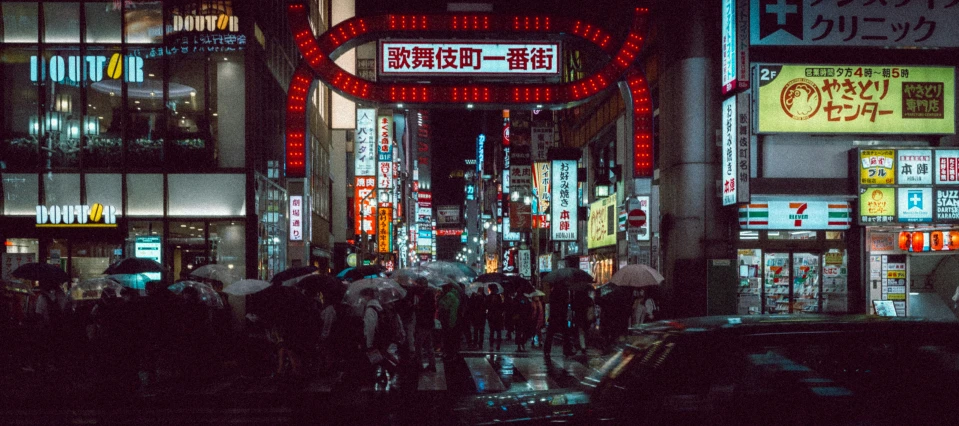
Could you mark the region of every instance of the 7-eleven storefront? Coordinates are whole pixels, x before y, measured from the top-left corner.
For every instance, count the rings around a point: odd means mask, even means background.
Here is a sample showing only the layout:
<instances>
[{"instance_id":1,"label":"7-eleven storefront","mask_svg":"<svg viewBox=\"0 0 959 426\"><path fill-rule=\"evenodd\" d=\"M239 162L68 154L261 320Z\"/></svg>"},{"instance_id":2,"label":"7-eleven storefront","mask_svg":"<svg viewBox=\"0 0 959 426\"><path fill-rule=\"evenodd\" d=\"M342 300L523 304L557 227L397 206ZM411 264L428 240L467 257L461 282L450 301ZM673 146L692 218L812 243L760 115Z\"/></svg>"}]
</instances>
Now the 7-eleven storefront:
<instances>
[{"instance_id":1,"label":"7-eleven storefront","mask_svg":"<svg viewBox=\"0 0 959 426\"><path fill-rule=\"evenodd\" d=\"M739 234L736 246L739 282L738 295L738 313L742 315L753 314L791 314L845 312L849 311L849 265L859 264L857 260L850 261L846 240L851 224L851 205L847 200L818 198L814 199L782 199L757 201L739 206Z\"/></svg>"}]
</instances>

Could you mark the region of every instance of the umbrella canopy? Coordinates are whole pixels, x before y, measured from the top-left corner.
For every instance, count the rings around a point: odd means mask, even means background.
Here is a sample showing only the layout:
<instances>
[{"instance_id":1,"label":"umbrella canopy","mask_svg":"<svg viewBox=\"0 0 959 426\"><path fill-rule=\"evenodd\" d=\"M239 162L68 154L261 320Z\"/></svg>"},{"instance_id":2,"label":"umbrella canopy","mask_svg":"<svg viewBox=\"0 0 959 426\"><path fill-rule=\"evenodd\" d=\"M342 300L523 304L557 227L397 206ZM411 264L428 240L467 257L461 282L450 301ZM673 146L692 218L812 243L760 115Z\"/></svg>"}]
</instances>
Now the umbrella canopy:
<instances>
[{"instance_id":1,"label":"umbrella canopy","mask_svg":"<svg viewBox=\"0 0 959 426\"><path fill-rule=\"evenodd\" d=\"M639 288L653 286L659 286L664 281L664 277L656 270L648 265L638 264L631 264L625 266L617 271L610 279L610 283L624 287L630 287Z\"/></svg>"},{"instance_id":2,"label":"umbrella canopy","mask_svg":"<svg viewBox=\"0 0 959 426\"><path fill-rule=\"evenodd\" d=\"M224 308L224 303L216 291L210 284L194 281L179 281L168 287L169 290L176 294L180 295L188 287L195 288L198 292L201 301L208 306L216 308Z\"/></svg>"},{"instance_id":3,"label":"umbrella canopy","mask_svg":"<svg viewBox=\"0 0 959 426\"><path fill-rule=\"evenodd\" d=\"M108 277L96 277L81 281L70 290L70 297L74 300L80 300L99 299L106 288L112 288L118 296L124 287L120 282Z\"/></svg>"},{"instance_id":4,"label":"umbrella canopy","mask_svg":"<svg viewBox=\"0 0 959 426\"><path fill-rule=\"evenodd\" d=\"M126 258L118 261L108 267L103 273L107 275L130 274L135 274L153 272L163 272L163 266L154 260L143 258Z\"/></svg>"},{"instance_id":5,"label":"umbrella canopy","mask_svg":"<svg viewBox=\"0 0 959 426\"><path fill-rule=\"evenodd\" d=\"M526 295L531 298L534 297L541 297L545 296L545 293L539 290L535 290L535 291L529 294Z\"/></svg>"},{"instance_id":6,"label":"umbrella canopy","mask_svg":"<svg viewBox=\"0 0 959 426\"><path fill-rule=\"evenodd\" d=\"M70 280L69 275L57 265L45 263L32 262L21 265L13 271L11 275L15 278L26 279L32 281L39 281L42 287L56 286Z\"/></svg>"},{"instance_id":7,"label":"umbrella canopy","mask_svg":"<svg viewBox=\"0 0 959 426\"><path fill-rule=\"evenodd\" d=\"M329 297L335 294L341 294L346 290L346 286L343 282L336 278L328 275L320 274L310 274L296 282L295 286L312 295L319 293L323 293L325 297Z\"/></svg>"},{"instance_id":8,"label":"umbrella canopy","mask_svg":"<svg viewBox=\"0 0 959 426\"><path fill-rule=\"evenodd\" d=\"M244 296L256 293L269 287L271 284L267 281L255 279L244 279L234 282L222 290L228 294L238 296Z\"/></svg>"},{"instance_id":9,"label":"umbrella canopy","mask_svg":"<svg viewBox=\"0 0 959 426\"><path fill-rule=\"evenodd\" d=\"M466 289L466 294L472 294L479 291L483 291L486 295L490 294L489 287L493 287L497 288L499 294L503 294L504 290L502 286L498 283L494 282L487 282L475 281L469 284Z\"/></svg>"},{"instance_id":10,"label":"umbrella canopy","mask_svg":"<svg viewBox=\"0 0 959 426\"><path fill-rule=\"evenodd\" d=\"M191 276L205 279L218 281L227 286L237 280L237 277L233 274L233 270L226 265L214 264L209 264L200 267L188 274Z\"/></svg>"},{"instance_id":11,"label":"umbrella canopy","mask_svg":"<svg viewBox=\"0 0 959 426\"><path fill-rule=\"evenodd\" d=\"M273 277L270 281L272 283L281 283L285 281L304 276L318 271L318 268L314 266L304 266L302 267L295 267L287 269L276 274Z\"/></svg>"},{"instance_id":12,"label":"umbrella canopy","mask_svg":"<svg viewBox=\"0 0 959 426\"><path fill-rule=\"evenodd\" d=\"M481 282L492 282L501 283L507 280L507 275L497 272L495 273L485 273L477 277L474 281Z\"/></svg>"},{"instance_id":13,"label":"umbrella canopy","mask_svg":"<svg viewBox=\"0 0 959 426\"><path fill-rule=\"evenodd\" d=\"M381 273L386 269L379 265L362 265L352 268L348 268L338 274L337 278L350 282L366 278L371 278L380 276Z\"/></svg>"},{"instance_id":14,"label":"umbrella canopy","mask_svg":"<svg viewBox=\"0 0 959 426\"><path fill-rule=\"evenodd\" d=\"M559 268L549 273L543 277L543 282L553 285L553 284L562 283L571 286L574 284L591 284L595 279L587 272L577 268Z\"/></svg>"},{"instance_id":15,"label":"umbrella canopy","mask_svg":"<svg viewBox=\"0 0 959 426\"><path fill-rule=\"evenodd\" d=\"M405 297L407 292L396 281L386 278L366 278L350 283L344 297L344 301L357 307L362 299L360 295L363 289L370 288L374 289L376 298L383 304L394 302L400 300Z\"/></svg>"},{"instance_id":16,"label":"umbrella canopy","mask_svg":"<svg viewBox=\"0 0 959 426\"><path fill-rule=\"evenodd\" d=\"M512 291L525 294L533 292L535 289L530 281L517 275L507 275L504 283L504 287L508 287Z\"/></svg>"},{"instance_id":17,"label":"umbrella canopy","mask_svg":"<svg viewBox=\"0 0 959 426\"><path fill-rule=\"evenodd\" d=\"M477 273L464 264L459 262L439 261L433 262L425 262L420 266L424 268L438 274L444 278L457 283L467 284L473 281L477 278Z\"/></svg>"},{"instance_id":18,"label":"umbrella canopy","mask_svg":"<svg viewBox=\"0 0 959 426\"><path fill-rule=\"evenodd\" d=\"M401 285L407 287L414 286L416 278L426 278L428 286L438 288L447 282L446 277L441 273L419 266L414 267L405 268L394 271L390 278L396 281Z\"/></svg>"}]
</instances>

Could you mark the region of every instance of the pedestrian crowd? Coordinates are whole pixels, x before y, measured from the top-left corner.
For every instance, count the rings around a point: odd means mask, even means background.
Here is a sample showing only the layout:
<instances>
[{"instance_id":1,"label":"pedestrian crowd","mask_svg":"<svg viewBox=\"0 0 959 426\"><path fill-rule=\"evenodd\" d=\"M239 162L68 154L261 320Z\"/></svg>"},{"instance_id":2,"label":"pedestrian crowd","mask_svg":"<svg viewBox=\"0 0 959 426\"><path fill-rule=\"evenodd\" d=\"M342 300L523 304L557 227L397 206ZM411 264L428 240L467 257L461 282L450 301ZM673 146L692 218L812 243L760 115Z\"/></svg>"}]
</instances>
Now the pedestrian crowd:
<instances>
[{"instance_id":1,"label":"pedestrian crowd","mask_svg":"<svg viewBox=\"0 0 959 426\"><path fill-rule=\"evenodd\" d=\"M144 297L138 290L105 288L95 304L73 303L60 285L43 284L37 292L31 314L17 318L13 303L0 303L1 339L8 342L2 354L7 366L16 365L24 372L86 369L107 395L124 395L164 381L190 386L219 375L232 373L251 378L274 378L296 383L315 376L327 376L341 386L360 386L371 383L383 388L402 388L408 379L437 370L437 357L443 357L445 364L458 362L464 351L503 351L504 343L514 345L518 354L539 348L548 364L555 339L560 338L564 356L584 355L589 346L607 350L630 326L658 318L658 307L645 290L621 289L614 295L599 296L592 286L575 287L557 282L540 290L529 284L520 288L493 283L465 284L449 280L437 288L421 277L408 284L402 297L382 300L376 288L366 288L347 298L347 284L328 276L335 284L315 288L275 284L244 299L246 316L240 326L233 326L229 304L221 307L204 303L195 287L186 287L177 295L156 280L147 284Z\"/></svg>"}]
</instances>

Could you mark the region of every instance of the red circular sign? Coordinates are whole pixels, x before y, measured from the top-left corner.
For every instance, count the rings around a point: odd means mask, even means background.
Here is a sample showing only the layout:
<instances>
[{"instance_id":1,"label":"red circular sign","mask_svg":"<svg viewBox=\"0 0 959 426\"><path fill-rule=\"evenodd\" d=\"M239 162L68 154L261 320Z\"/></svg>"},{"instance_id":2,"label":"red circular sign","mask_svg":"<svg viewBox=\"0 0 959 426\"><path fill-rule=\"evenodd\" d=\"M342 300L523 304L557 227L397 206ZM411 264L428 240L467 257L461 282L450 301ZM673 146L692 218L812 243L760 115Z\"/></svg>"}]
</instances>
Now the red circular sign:
<instances>
[{"instance_id":1,"label":"red circular sign","mask_svg":"<svg viewBox=\"0 0 959 426\"><path fill-rule=\"evenodd\" d=\"M634 209L629 211L627 220L630 226L638 227L642 226L646 224L646 214L643 210L639 209Z\"/></svg>"}]
</instances>

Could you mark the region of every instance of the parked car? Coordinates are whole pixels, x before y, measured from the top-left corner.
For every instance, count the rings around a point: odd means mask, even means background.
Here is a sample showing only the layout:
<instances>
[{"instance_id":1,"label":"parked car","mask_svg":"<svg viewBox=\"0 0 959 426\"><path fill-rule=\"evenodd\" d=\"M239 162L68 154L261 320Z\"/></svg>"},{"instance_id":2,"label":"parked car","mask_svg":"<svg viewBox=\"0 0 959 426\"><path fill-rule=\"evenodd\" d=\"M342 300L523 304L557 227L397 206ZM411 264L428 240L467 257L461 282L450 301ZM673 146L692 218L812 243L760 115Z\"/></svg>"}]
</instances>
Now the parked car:
<instances>
[{"instance_id":1,"label":"parked car","mask_svg":"<svg viewBox=\"0 0 959 426\"><path fill-rule=\"evenodd\" d=\"M805 425L809 424L854 425L947 424L959 420L959 323L943 323L914 318L864 316L807 316L709 317L655 322L632 329L623 346L575 390L485 395L466 402L457 411L465 424L489 424L507 422L534 424L626 424L655 425L668 424Z\"/></svg>"}]
</instances>

